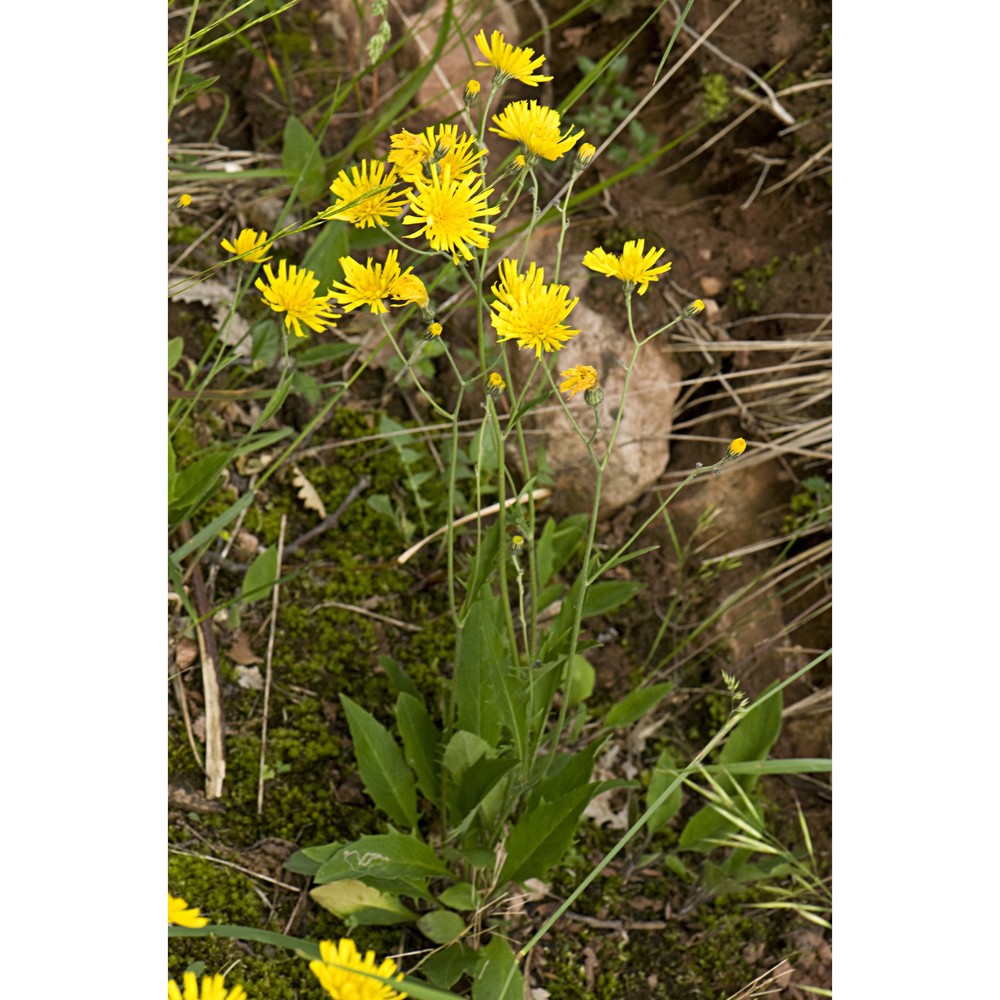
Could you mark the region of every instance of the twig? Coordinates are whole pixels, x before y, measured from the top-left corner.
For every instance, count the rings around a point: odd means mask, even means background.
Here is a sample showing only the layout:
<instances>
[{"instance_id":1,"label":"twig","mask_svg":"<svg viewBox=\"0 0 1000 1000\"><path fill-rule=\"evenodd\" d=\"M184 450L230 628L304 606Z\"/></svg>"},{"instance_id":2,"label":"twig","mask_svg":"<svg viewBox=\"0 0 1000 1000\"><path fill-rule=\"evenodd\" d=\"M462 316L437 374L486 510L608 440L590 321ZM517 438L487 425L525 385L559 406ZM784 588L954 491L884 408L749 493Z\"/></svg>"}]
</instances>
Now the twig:
<instances>
[{"instance_id":1,"label":"twig","mask_svg":"<svg viewBox=\"0 0 1000 1000\"><path fill-rule=\"evenodd\" d=\"M411 632L418 632L422 631L421 627L368 610L362 607L332 600L322 602L310 609L310 614L318 610L328 607L334 607L353 612L379 620Z\"/></svg>"},{"instance_id":2,"label":"twig","mask_svg":"<svg viewBox=\"0 0 1000 1000\"><path fill-rule=\"evenodd\" d=\"M257 815L261 814L263 809L265 756L267 743L267 727L270 691L271 687L273 658L278 613L280 586L278 580L280 579L287 515L283 514L280 522L275 579L272 597L271 623L266 658L266 667L264 691L257 806Z\"/></svg>"},{"instance_id":3,"label":"twig","mask_svg":"<svg viewBox=\"0 0 1000 1000\"><path fill-rule=\"evenodd\" d=\"M399 556L396 561L400 565L404 564L423 547L435 538L443 534L449 530L449 526L444 525L412 546ZM500 503L495 503L457 519L453 521L450 527L454 528L482 517L498 513L500 509ZM529 494L507 498L503 507L508 508L517 503L527 503L529 499ZM530 497L536 500L544 499L551 495L551 491L547 488L540 488L533 491Z\"/></svg>"},{"instance_id":4,"label":"twig","mask_svg":"<svg viewBox=\"0 0 1000 1000\"><path fill-rule=\"evenodd\" d=\"M180 708L189 744L198 767L204 769L202 758L194 735L186 693L183 683L183 671L179 670L172 675L175 688L175 697Z\"/></svg>"},{"instance_id":5,"label":"twig","mask_svg":"<svg viewBox=\"0 0 1000 1000\"><path fill-rule=\"evenodd\" d=\"M205 716L205 792L207 799L221 798L225 771L225 756L223 736L223 718L221 692L218 673L218 663L206 590L200 564L196 552L188 571L191 582L193 603L200 619L195 628L201 658ZM190 541L193 533L189 522L183 522L178 530L182 542Z\"/></svg>"},{"instance_id":6,"label":"twig","mask_svg":"<svg viewBox=\"0 0 1000 1000\"><path fill-rule=\"evenodd\" d=\"M285 555L289 555L301 547L306 543L331 528L336 527L345 511L358 495L370 485L371 477L366 474L361 476L335 511L314 527L297 538L285 548ZM279 564L281 557L279 552Z\"/></svg>"}]
</instances>

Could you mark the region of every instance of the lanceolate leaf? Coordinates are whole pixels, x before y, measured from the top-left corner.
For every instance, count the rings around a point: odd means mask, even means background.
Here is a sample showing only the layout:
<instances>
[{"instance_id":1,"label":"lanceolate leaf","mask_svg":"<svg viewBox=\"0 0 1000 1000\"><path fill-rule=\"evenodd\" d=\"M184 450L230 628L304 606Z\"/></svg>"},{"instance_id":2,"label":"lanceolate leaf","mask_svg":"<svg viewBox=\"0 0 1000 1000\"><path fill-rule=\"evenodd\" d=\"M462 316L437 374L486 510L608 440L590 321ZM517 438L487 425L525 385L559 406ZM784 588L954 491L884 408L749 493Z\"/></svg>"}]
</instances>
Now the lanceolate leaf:
<instances>
[{"instance_id":1,"label":"lanceolate leaf","mask_svg":"<svg viewBox=\"0 0 1000 1000\"><path fill-rule=\"evenodd\" d=\"M507 858L501 871L500 881L523 882L527 879L543 877L548 868L560 861L570 844L581 814L587 803L600 787L600 783L592 783L573 790L551 803L544 803L529 812L514 826L506 843Z\"/></svg>"},{"instance_id":2,"label":"lanceolate leaf","mask_svg":"<svg viewBox=\"0 0 1000 1000\"><path fill-rule=\"evenodd\" d=\"M360 775L367 791L373 801L394 823L413 829L417 823L416 790L413 773L407 765L399 747L389 732L368 712L345 695L340 695L354 743Z\"/></svg>"}]
</instances>

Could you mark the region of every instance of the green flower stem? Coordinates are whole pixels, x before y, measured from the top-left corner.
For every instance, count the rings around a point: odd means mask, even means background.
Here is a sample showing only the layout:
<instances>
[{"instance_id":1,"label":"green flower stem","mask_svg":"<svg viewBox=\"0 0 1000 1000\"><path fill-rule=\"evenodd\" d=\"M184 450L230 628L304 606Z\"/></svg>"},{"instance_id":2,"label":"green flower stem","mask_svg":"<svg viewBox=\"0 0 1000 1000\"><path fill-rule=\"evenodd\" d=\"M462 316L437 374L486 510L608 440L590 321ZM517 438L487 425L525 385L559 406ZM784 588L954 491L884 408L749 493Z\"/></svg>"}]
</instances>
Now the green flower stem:
<instances>
[{"instance_id":1,"label":"green flower stem","mask_svg":"<svg viewBox=\"0 0 1000 1000\"><path fill-rule=\"evenodd\" d=\"M779 692L827 658L832 651L827 650L794 674L763 694L750 705L736 709L722 727L692 760L688 766L678 773L673 782L665 789L567 898L546 920L535 934L516 954L515 959L520 962L541 939L550 928L644 826L646 822L691 773L697 770L707 755L720 744L745 715Z\"/></svg>"},{"instance_id":2,"label":"green flower stem","mask_svg":"<svg viewBox=\"0 0 1000 1000\"><path fill-rule=\"evenodd\" d=\"M501 604L504 611L504 618L507 629L511 655L516 658L518 654L518 643L508 595L507 564L507 550L506 469L502 430L498 420L493 398L487 394L486 401L487 416L486 421L493 435L498 458L497 484L499 508L498 517L499 522L498 529L499 542L498 547Z\"/></svg>"},{"instance_id":3,"label":"green flower stem","mask_svg":"<svg viewBox=\"0 0 1000 1000\"><path fill-rule=\"evenodd\" d=\"M449 457L447 526L445 536L448 586L449 608L456 633L460 627L460 623L456 592L454 545L455 521L454 500L456 487L459 444L459 423L457 416L461 411L462 402L466 386L464 381L460 379L458 394L455 405L455 415L451 424L451 452ZM445 350L451 360L450 351ZM456 363L452 360L453 368Z\"/></svg>"},{"instance_id":4,"label":"green flower stem","mask_svg":"<svg viewBox=\"0 0 1000 1000\"><path fill-rule=\"evenodd\" d=\"M384 314L379 314L379 321L398 357L402 362L406 371L410 374L413 384L429 404L440 416L453 421L457 419L457 415L450 412L440 405L423 386L416 372L412 367L410 359L408 359L399 346L396 339L385 320ZM417 345L419 351L421 345Z\"/></svg>"}]
</instances>

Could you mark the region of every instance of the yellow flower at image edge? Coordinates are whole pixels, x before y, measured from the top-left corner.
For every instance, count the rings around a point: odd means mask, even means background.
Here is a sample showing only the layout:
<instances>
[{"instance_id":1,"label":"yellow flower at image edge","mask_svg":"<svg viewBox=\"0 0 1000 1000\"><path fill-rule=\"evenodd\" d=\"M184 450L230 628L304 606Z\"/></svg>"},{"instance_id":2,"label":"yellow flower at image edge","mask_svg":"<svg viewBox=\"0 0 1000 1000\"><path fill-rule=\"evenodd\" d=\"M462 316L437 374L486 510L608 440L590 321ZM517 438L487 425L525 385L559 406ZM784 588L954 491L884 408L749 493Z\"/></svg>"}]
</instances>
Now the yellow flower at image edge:
<instances>
[{"instance_id":1,"label":"yellow flower at image edge","mask_svg":"<svg viewBox=\"0 0 1000 1000\"><path fill-rule=\"evenodd\" d=\"M487 62L476 61L475 66L493 66L497 72L498 83L502 83L511 77L529 86L536 86L540 83L550 81L554 78L533 73L546 61L544 55L536 58L531 47L518 47L506 42L503 34L496 30L492 31L488 44L484 28L474 38Z\"/></svg>"},{"instance_id":2,"label":"yellow flower at image edge","mask_svg":"<svg viewBox=\"0 0 1000 1000\"><path fill-rule=\"evenodd\" d=\"M376 966L374 951L367 951L362 959L352 939L341 939L336 946L330 941L319 941L321 960L310 961L310 968L322 986L334 1000L404 1000L408 994L397 991L387 984L358 972L369 972L388 978L403 979L402 973L396 974L397 967L395 962L388 957Z\"/></svg>"},{"instance_id":3,"label":"yellow flower at image edge","mask_svg":"<svg viewBox=\"0 0 1000 1000\"><path fill-rule=\"evenodd\" d=\"M644 249L644 239L626 242L620 257L610 253L599 247L587 252L583 259L584 266L599 273L621 280L626 284L638 288L638 294L644 294L650 282L658 280L660 275L670 270L672 261L658 267L653 267L665 251L659 248L652 248L646 253Z\"/></svg>"},{"instance_id":4,"label":"yellow flower at image edge","mask_svg":"<svg viewBox=\"0 0 1000 1000\"><path fill-rule=\"evenodd\" d=\"M272 258L266 255L272 246L267 241L267 231L262 231L259 235L255 230L248 228L243 228L233 243L226 239L222 240L220 245L231 254L238 255L247 254L243 259L252 263L261 263Z\"/></svg>"},{"instance_id":5,"label":"yellow flower at image edge","mask_svg":"<svg viewBox=\"0 0 1000 1000\"><path fill-rule=\"evenodd\" d=\"M559 373L565 380L559 386L560 392L566 392L571 398L579 392L592 389L598 384L598 376L596 371L593 367L586 365L579 365Z\"/></svg>"},{"instance_id":6,"label":"yellow flower at image edge","mask_svg":"<svg viewBox=\"0 0 1000 1000\"><path fill-rule=\"evenodd\" d=\"M192 928L200 928L206 926L209 922L208 918L201 916L200 910L195 907L189 907L186 901L182 898L173 897L168 891L168 924Z\"/></svg>"},{"instance_id":7,"label":"yellow flower at image edge","mask_svg":"<svg viewBox=\"0 0 1000 1000\"><path fill-rule=\"evenodd\" d=\"M263 265L267 283L261 278L256 279L255 285L263 294L263 300L273 311L286 313L285 324L287 329L294 329L296 336L305 336L299 324L304 323L315 332L321 332L340 318L340 314L333 313L329 301L331 293L321 296L314 296L319 283L312 270L300 269L282 259L279 263L279 275L275 276L270 265Z\"/></svg>"},{"instance_id":8,"label":"yellow flower at image edge","mask_svg":"<svg viewBox=\"0 0 1000 1000\"><path fill-rule=\"evenodd\" d=\"M168 1000L247 1000L247 995L243 985L237 985L227 990L224 984L224 977L220 974L203 976L200 993L197 978L194 973L186 972L183 977L183 993L174 980L168 981Z\"/></svg>"}]
</instances>

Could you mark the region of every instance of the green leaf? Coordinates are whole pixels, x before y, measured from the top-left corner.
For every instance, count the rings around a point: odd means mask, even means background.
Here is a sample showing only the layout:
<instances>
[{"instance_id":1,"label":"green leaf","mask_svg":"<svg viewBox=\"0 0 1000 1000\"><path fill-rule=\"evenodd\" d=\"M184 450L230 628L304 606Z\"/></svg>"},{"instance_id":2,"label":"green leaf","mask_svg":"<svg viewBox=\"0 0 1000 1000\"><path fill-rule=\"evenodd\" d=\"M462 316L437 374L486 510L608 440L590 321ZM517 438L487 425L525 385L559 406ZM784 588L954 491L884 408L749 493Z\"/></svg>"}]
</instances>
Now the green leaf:
<instances>
[{"instance_id":1,"label":"green leaf","mask_svg":"<svg viewBox=\"0 0 1000 1000\"><path fill-rule=\"evenodd\" d=\"M475 910L481 904L481 899L471 882L460 882L442 891L437 898L442 904L454 910L467 911Z\"/></svg>"},{"instance_id":2,"label":"green leaf","mask_svg":"<svg viewBox=\"0 0 1000 1000\"><path fill-rule=\"evenodd\" d=\"M213 539L232 521L254 501L255 491L250 490L241 497L226 510L198 532L187 542L182 545L172 554L171 559L178 568L181 561L189 554Z\"/></svg>"},{"instance_id":3,"label":"green leaf","mask_svg":"<svg viewBox=\"0 0 1000 1000\"><path fill-rule=\"evenodd\" d=\"M323 223L315 240L303 259L303 267L312 271L319 282L318 289L328 289L333 280L343 280L343 269L339 262L340 258L350 255L350 224L340 220L332 220ZM341 354L354 350L356 345L337 342L312 348L302 353L302 364L308 358L310 362L315 358L324 359L334 358L340 355L330 352L333 347ZM324 347L327 353L319 353L319 347Z\"/></svg>"},{"instance_id":4,"label":"green leaf","mask_svg":"<svg viewBox=\"0 0 1000 1000\"><path fill-rule=\"evenodd\" d=\"M381 891L355 879L345 879L316 886L310 892L310 897L321 906L351 926L362 925L390 925L415 921L419 915L405 907L396 896Z\"/></svg>"},{"instance_id":5,"label":"green leaf","mask_svg":"<svg viewBox=\"0 0 1000 1000\"><path fill-rule=\"evenodd\" d=\"M523 974L517 967L513 952L507 941L498 934L494 934L489 943L480 950L481 962L474 979L472 991L472 1000L522 1000L525 995L525 987Z\"/></svg>"},{"instance_id":6,"label":"green leaf","mask_svg":"<svg viewBox=\"0 0 1000 1000\"><path fill-rule=\"evenodd\" d=\"M330 859L321 866L315 877L316 882L322 883L350 878L398 879L448 877L450 872L431 847L414 837L394 833L392 834L365 836L343 847Z\"/></svg>"},{"instance_id":7,"label":"green leaf","mask_svg":"<svg viewBox=\"0 0 1000 1000\"><path fill-rule=\"evenodd\" d=\"M318 871L319 867L342 847L343 843L338 841L328 844L309 847L298 850L283 862L283 867L292 872L312 876Z\"/></svg>"},{"instance_id":8,"label":"green leaf","mask_svg":"<svg viewBox=\"0 0 1000 1000\"><path fill-rule=\"evenodd\" d=\"M296 355L296 363L301 368L308 367L328 361L336 361L354 352L357 348L357 344L337 341L330 342L316 345L305 349ZM329 287L329 281L325 284L321 280L320 287ZM305 259L308 263L308 253Z\"/></svg>"},{"instance_id":9,"label":"green leaf","mask_svg":"<svg viewBox=\"0 0 1000 1000\"><path fill-rule=\"evenodd\" d=\"M203 456L176 473L174 480L174 490L169 502L169 523L171 527L191 517L198 509L219 487L222 481L222 471L231 460L231 454L228 450L212 452Z\"/></svg>"},{"instance_id":10,"label":"green leaf","mask_svg":"<svg viewBox=\"0 0 1000 1000\"><path fill-rule=\"evenodd\" d=\"M450 987L465 974L471 974L479 962L479 952L462 942L457 942L430 955L421 965L421 971L436 985L446 989Z\"/></svg>"},{"instance_id":11,"label":"green leaf","mask_svg":"<svg viewBox=\"0 0 1000 1000\"><path fill-rule=\"evenodd\" d=\"M419 689L402 666L392 657L388 655L379 655L378 662L390 679L398 692L408 694L419 700L421 699L421 694Z\"/></svg>"},{"instance_id":12,"label":"green leaf","mask_svg":"<svg viewBox=\"0 0 1000 1000\"><path fill-rule=\"evenodd\" d=\"M440 739L440 735L421 701L408 692L400 692L396 704L397 725L402 736L405 759L416 775L419 789L433 805L440 807L440 781L437 764Z\"/></svg>"},{"instance_id":13,"label":"green leaf","mask_svg":"<svg viewBox=\"0 0 1000 1000\"><path fill-rule=\"evenodd\" d=\"M764 760L780 734L783 703L781 691L751 709L737 725L727 740L718 758L720 764ZM755 776L740 776L739 782L744 789L749 790L756 782ZM773 682L761 694L767 694L778 682Z\"/></svg>"},{"instance_id":14,"label":"green leaf","mask_svg":"<svg viewBox=\"0 0 1000 1000\"><path fill-rule=\"evenodd\" d=\"M564 567L585 535L588 515L578 514L566 518L558 524L551 517L547 520L536 545L536 556L539 582L543 587Z\"/></svg>"},{"instance_id":15,"label":"green leaf","mask_svg":"<svg viewBox=\"0 0 1000 1000\"><path fill-rule=\"evenodd\" d=\"M183 337L171 338L168 342L168 372L173 369L182 356L184 344Z\"/></svg>"},{"instance_id":16,"label":"green leaf","mask_svg":"<svg viewBox=\"0 0 1000 1000\"><path fill-rule=\"evenodd\" d=\"M526 809L533 809L541 803L555 799L569 790L589 784L593 768L593 763L597 752L606 743L606 738L601 738L592 741L587 747L575 753L561 753L535 758L532 769L532 779L542 776L526 800Z\"/></svg>"},{"instance_id":17,"label":"green leaf","mask_svg":"<svg viewBox=\"0 0 1000 1000\"><path fill-rule=\"evenodd\" d=\"M291 115L286 122L283 135L282 160L288 182L293 187L297 186L298 197L303 204L308 204L321 196L327 188L325 165L317 142L309 131L297 117Z\"/></svg>"},{"instance_id":18,"label":"green leaf","mask_svg":"<svg viewBox=\"0 0 1000 1000\"><path fill-rule=\"evenodd\" d=\"M601 581L594 584L587 590L582 613L583 618L599 614L604 614L622 605L642 590L645 585L639 581Z\"/></svg>"},{"instance_id":19,"label":"green leaf","mask_svg":"<svg viewBox=\"0 0 1000 1000\"><path fill-rule=\"evenodd\" d=\"M500 780L517 766L518 760L511 755L499 758L483 757L465 770L461 775L455 787L449 787L449 816L454 827L459 827L463 819L469 816L494 790Z\"/></svg>"},{"instance_id":20,"label":"green leaf","mask_svg":"<svg viewBox=\"0 0 1000 1000\"><path fill-rule=\"evenodd\" d=\"M646 808L648 809L677 778L677 771L675 763L669 751L664 748L654 766L646 796ZM646 820L647 833L651 834L664 827L679 810L682 802L681 785L674 790Z\"/></svg>"},{"instance_id":21,"label":"green leaf","mask_svg":"<svg viewBox=\"0 0 1000 1000\"><path fill-rule=\"evenodd\" d=\"M458 939L466 929L465 921L456 913L446 910L435 910L421 916L417 922L417 928L431 941L437 944L448 944Z\"/></svg>"},{"instance_id":22,"label":"green leaf","mask_svg":"<svg viewBox=\"0 0 1000 1000\"><path fill-rule=\"evenodd\" d=\"M490 595L476 601L472 606L460 634L460 648L454 676L457 704L457 718L458 728L478 735L491 746L496 746L501 730L501 714L497 702L498 692L494 691L489 678L495 675L506 656L506 636L498 598Z\"/></svg>"},{"instance_id":23,"label":"green leaf","mask_svg":"<svg viewBox=\"0 0 1000 1000\"><path fill-rule=\"evenodd\" d=\"M571 666L567 694L567 704L569 708L575 707L591 696L595 685L596 673L594 668L581 654L575 654Z\"/></svg>"},{"instance_id":24,"label":"green leaf","mask_svg":"<svg viewBox=\"0 0 1000 1000\"><path fill-rule=\"evenodd\" d=\"M633 690L615 705L611 709L606 715L603 725L609 728L617 728L630 725L653 708L673 687L672 681Z\"/></svg>"},{"instance_id":25,"label":"green leaf","mask_svg":"<svg viewBox=\"0 0 1000 1000\"><path fill-rule=\"evenodd\" d=\"M270 546L262 551L256 556L247 569L242 583L241 594L244 601L251 602L265 598L269 595L277 579L278 569L277 546Z\"/></svg>"},{"instance_id":26,"label":"green leaf","mask_svg":"<svg viewBox=\"0 0 1000 1000\"><path fill-rule=\"evenodd\" d=\"M414 829L417 823L416 790L413 773L406 763L402 752L390 733L368 712L342 693L340 698L346 714L362 780L371 799L394 823Z\"/></svg>"},{"instance_id":27,"label":"green leaf","mask_svg":"<svg viewBox=\"0 0 1000 1000\"><path fill-rule=\"evenodd\" d=\"M544 803L526 814L515 824L506 842L507 857L500 874L500 882L511 881L522 883L529 878L542 878L550 867L562 859L572 840L581 813L598 787L598 783L592 783L572 790L551 803Z\"/></svg>"}]
</instances>

